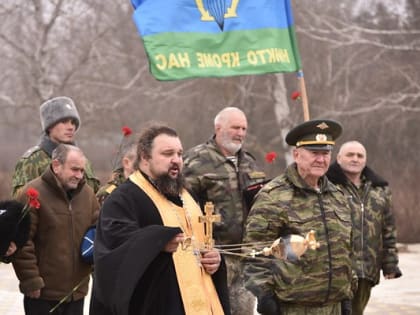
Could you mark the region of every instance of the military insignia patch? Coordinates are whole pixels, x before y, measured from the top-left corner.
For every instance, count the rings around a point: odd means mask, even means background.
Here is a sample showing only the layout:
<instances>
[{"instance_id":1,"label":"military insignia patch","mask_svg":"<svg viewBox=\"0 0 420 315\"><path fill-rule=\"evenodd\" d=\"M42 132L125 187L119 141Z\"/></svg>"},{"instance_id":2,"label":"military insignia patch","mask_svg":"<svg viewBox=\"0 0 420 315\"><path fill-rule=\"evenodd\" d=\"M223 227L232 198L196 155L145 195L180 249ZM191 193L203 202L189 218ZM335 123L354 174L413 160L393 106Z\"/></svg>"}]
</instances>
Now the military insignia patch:
<instances>
[{"instance_id":1,"label":"military insignia patch","mask_svg":"<svg viewBox=\"0 0 420 315\"><path fill-rule=\"evenodd\" d=\"M316 126L316 127L320 128L322 130L329 128L328 124L327 124L324 122L321 123Z\"/></svg>"}]
</instances>

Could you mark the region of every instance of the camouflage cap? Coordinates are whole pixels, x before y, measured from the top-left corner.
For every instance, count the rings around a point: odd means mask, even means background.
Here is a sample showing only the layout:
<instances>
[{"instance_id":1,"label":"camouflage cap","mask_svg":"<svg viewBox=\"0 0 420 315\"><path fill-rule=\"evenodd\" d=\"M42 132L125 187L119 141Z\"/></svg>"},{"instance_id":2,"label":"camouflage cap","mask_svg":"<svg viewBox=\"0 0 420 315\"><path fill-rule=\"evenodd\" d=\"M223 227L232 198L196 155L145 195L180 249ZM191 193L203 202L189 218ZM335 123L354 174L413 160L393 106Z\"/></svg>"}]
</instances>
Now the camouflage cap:
<instances>
[{"instance_id":1,"label":"camouflage cap","mask_svg":"<svg viewBox=\"0 0 420 315\"><path fill-rule=\"evenodd\" d=\"M306 147L312 150L332 150L334 144L336 139L341 135L342 131L342 126L338 122L331 120L311 120L303 123L297 126L290 130L285 139L288 144L292 146L301 147Z\"/></svg>"}]
</instances>

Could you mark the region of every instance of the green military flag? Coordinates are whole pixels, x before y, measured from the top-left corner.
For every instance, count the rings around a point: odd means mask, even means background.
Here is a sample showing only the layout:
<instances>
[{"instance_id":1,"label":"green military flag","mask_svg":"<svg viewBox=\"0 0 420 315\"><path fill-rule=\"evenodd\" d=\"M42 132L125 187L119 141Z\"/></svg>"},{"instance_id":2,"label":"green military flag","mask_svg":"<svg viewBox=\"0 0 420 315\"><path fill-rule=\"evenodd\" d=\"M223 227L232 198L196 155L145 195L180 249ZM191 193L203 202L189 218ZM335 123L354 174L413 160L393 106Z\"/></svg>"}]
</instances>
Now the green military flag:
<instances>
[{"instance_id":1,"label":"green military flag","mask_svg":"<svg viewBox=\"0 0 420 315\"><path fill-rule=\"evenodd\" d=\"M301 69L301 62L296 40L294 23L290 0L158 0L131 0L135 11L133 17L136 25L141 35L149 60L151 73L159 80L174 80L197 77L219 77L280 72L293 72Z\"/></svg>"}]
</instances>

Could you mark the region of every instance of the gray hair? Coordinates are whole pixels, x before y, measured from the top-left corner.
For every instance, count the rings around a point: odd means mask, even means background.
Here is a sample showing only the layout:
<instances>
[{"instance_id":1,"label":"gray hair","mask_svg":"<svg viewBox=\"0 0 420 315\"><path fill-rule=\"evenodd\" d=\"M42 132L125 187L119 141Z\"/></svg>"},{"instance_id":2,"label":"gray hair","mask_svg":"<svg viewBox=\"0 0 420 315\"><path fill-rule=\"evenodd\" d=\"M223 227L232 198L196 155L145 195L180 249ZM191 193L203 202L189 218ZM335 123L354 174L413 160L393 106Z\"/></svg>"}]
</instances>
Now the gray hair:
<instances>
[{"instance_id":1,"label":"gray hair","mask_svg":"<svg viewBox=\"0 0 420 315\"><path fill-rule=\"evenodd\" d=\"M74 151L79 152L84 156L83 152L80 148L73 145L60 143L53 151L52 154L52 160L56 160L60 162L60 164L64 164L66 162L68 155L70 151Z\"/></svg>"},{"instance_id":2,"label":"gray hair","mask_svg":"<svg viewBox=\"0 0 420 315\"><path fill-rule=\"evenodd\" d=\"M236 107L225 107L215 116L214 123L215 126L219 124L224 124L229 118L231 113L234 112L239 112L243 114L245 117L245 113L240 109Z\"/></svg>"}]
</instances>

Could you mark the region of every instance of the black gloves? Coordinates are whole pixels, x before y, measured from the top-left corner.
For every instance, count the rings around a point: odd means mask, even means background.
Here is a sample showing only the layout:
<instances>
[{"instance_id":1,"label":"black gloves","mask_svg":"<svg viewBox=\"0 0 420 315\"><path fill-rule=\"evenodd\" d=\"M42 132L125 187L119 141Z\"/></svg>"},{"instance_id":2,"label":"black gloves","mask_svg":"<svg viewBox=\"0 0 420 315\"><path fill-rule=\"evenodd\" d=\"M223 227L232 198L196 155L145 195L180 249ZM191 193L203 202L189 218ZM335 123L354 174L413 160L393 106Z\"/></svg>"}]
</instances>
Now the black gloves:
<instances>
[{"instance_id":1,"label":"black gloves","mask_svg":"<svg viewBox=\"0 0 420 315\"><path fill-rule=\"evenodd\" d=\"M267 295L258 298L257 310L260 314L265 315L279 315L280 313L280 309L278 304L274 295Z\"/></svg>"},{"instance_id":2,"label":"black gloves","mask_svg":"<svg viewBox=\"0 0 420 315\"><path fill-rule=\"evenodd\" d=\"M351 315L352 313L352 304L351 300L348 299L346 300L341 301L341 314L344 315Z\"/></svg>"}]
</instances>

